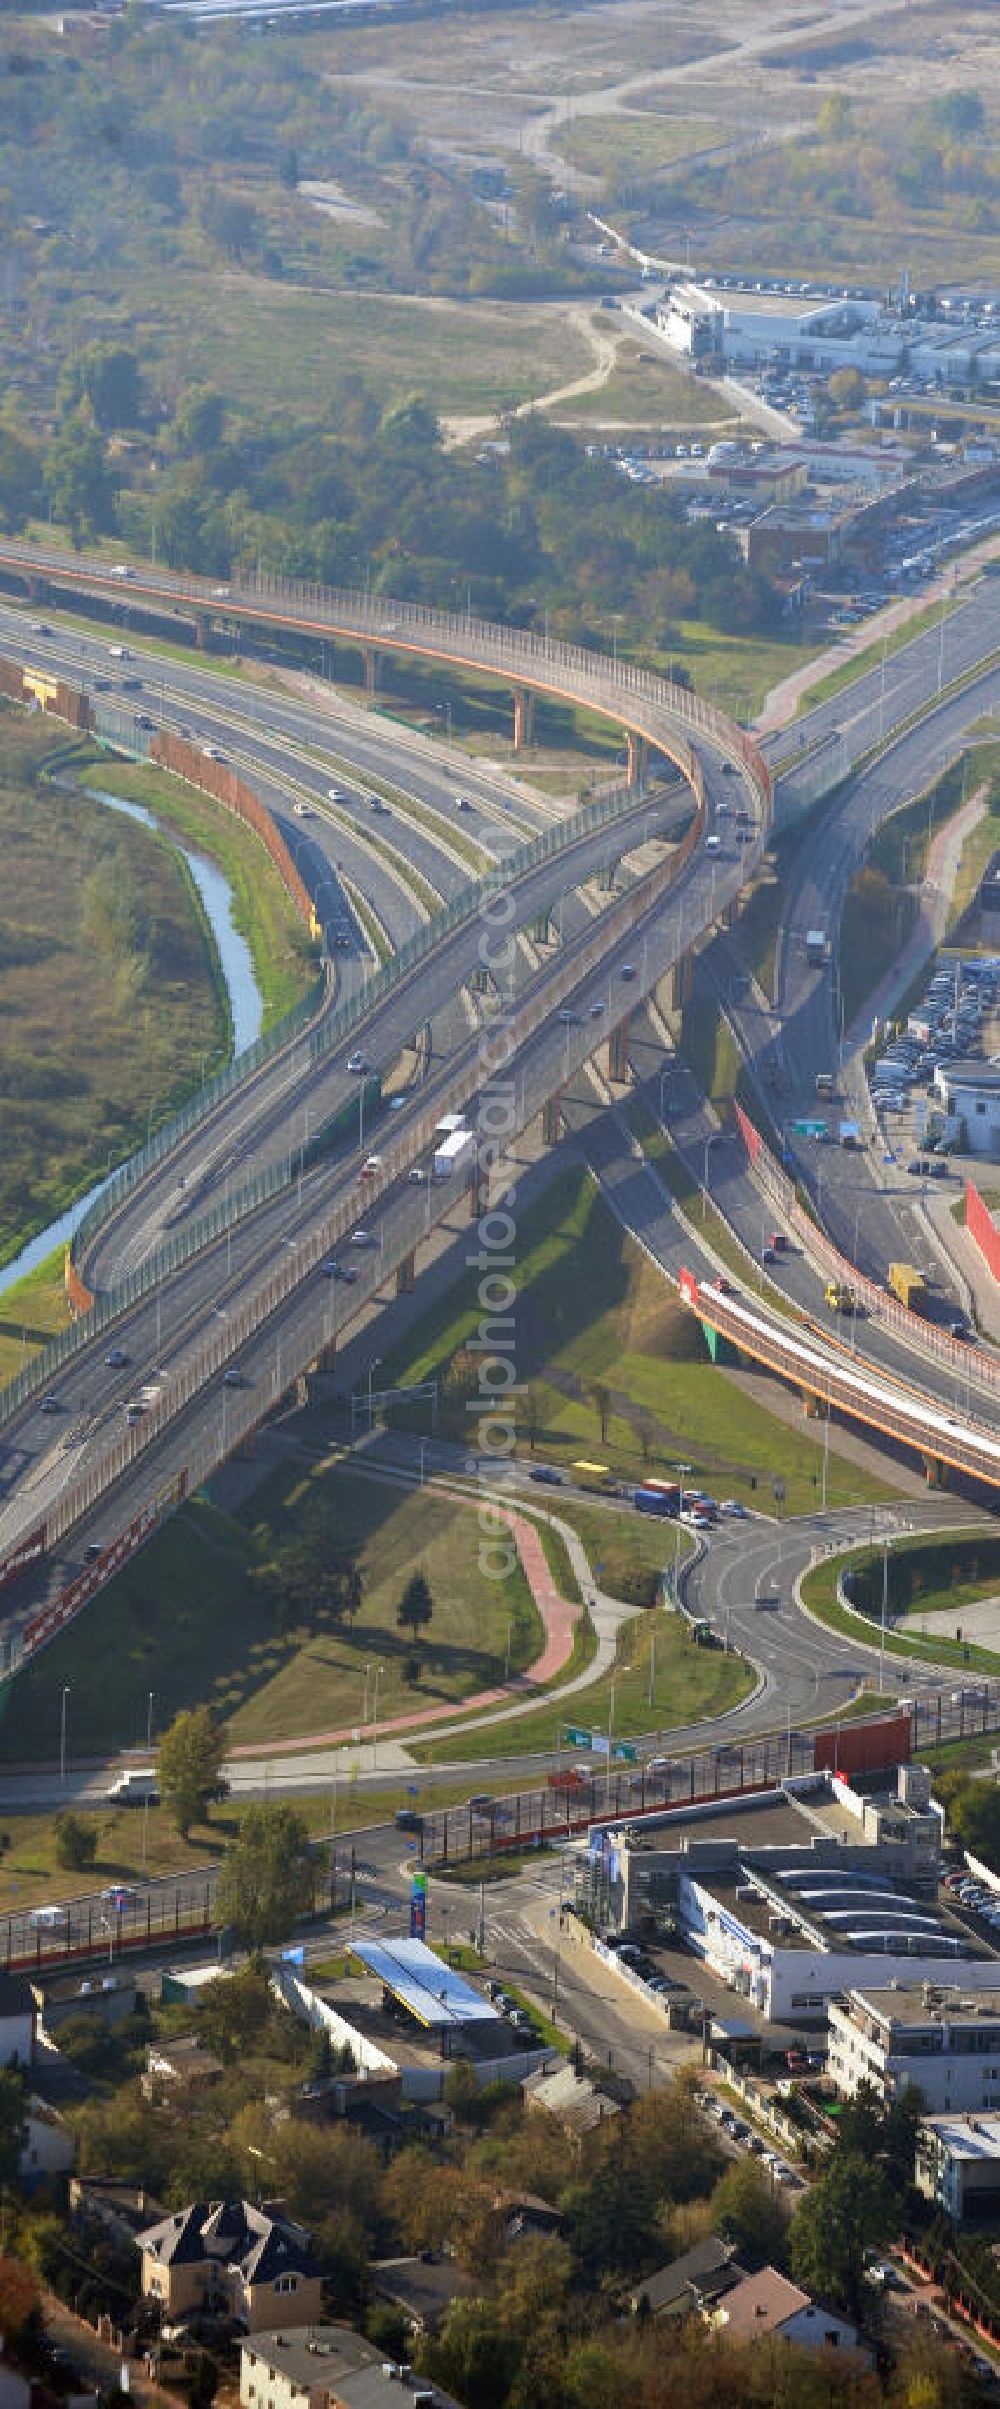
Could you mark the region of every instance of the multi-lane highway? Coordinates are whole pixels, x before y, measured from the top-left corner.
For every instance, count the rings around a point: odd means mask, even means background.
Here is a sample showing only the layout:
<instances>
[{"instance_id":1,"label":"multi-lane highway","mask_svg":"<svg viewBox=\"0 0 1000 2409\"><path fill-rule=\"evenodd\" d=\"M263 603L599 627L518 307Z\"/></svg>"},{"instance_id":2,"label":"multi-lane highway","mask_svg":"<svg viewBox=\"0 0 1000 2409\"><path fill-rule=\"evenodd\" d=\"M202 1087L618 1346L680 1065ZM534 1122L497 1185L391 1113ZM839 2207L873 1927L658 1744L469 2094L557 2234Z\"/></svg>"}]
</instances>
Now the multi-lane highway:
<instances>
[{"instance_id":1,"label":"multi-lane highway","mask_svg":"<svg viewBox=\"0 0 1000 2409\"><path fill-rule=\"evenodd\" d=\"M225 1284L217 1251L159 1264L154 1297L115 1324L115 1350L126 1357L133 1396L137 1366L152 1372L148 1410L116 1438L122 1382L109 1383L106 1338L73 1355L62 1392L26 1405L8 1425L0 1548L10 1553L44 1520L49 1538L115 1481L119 1521L129 1519L177 1476L201 1477L336 1332L339 1282L318 1311L313 1276L326 1246L356 1242L360 1214L377 1245L357 1259L357 1303L425 1231L432 1203L407 1190L445 1103L469 1103L485 1075L478 1031L401 1107L388 1149L361 1197L356 1187L357 1149L346 1164L316 1167L261 1213L225 1231ZM694 782L698 816L685 844L665 853L600 918L561 912L561 943L553 966L518 965L501 1000L520 1085L511 1134L593 1049L595 1020L610 1030L630 1009L629 982L644 992L736 891L765 834L768 796L745 740L711 712L675 711L672 691L630 672L622 695L612 676L609 698L677 756ZM142 1267L169 1231L176 1241L251 1163L259 1170L260 1134L279 1161L334 1116L354 1091L345 1041L322 1052L307 1040L222 1104L113 1222L112 1271ZM480 913L453 906L406 978L383 979L370 1011L352 1023L353 1058L384 1075L404 1062L417 1030L435 1025L481 960L486 906L509 900L518 926L601 869L606 878L627 844L647 844L656 832L647 807L630 797L613 825L573 824L559 854L520 872L516 857L501 874L505 896L480 890ZM607 673L559 646L553 663L537 645L527 663L533 680L604 696ZM747 767L753 809L735 845L712 833L719 804L727 801L724 752ZM479 650L506 652L503 632L475 628ZM699 720L699 752L676 725ZM218 1299L239 1289L239 1314ZM432 614L415 614L424 644Z\"/></svg>"}]
</instances>

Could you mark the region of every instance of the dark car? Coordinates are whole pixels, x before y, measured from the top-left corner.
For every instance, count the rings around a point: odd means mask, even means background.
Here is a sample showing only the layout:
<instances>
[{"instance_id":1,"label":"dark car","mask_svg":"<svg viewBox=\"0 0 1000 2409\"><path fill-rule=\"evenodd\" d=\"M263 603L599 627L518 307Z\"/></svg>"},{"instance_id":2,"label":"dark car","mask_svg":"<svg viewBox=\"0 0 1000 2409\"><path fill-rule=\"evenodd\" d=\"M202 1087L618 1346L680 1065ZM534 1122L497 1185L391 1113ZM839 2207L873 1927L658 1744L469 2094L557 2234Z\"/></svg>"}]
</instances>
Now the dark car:
<instances>
[{"instance_id":1,"label":"dark car","mask_svg":"<svg viewBox=\"0 0 1000 2409\"><path fill-rule=\"evenodd\" d=\"M554 1468L545 1466L532 1466L529 1472L529 1479L534 1482L546 1485L563 1485L564 1477L562 1473Z\"/></svg>"}]
</instances>

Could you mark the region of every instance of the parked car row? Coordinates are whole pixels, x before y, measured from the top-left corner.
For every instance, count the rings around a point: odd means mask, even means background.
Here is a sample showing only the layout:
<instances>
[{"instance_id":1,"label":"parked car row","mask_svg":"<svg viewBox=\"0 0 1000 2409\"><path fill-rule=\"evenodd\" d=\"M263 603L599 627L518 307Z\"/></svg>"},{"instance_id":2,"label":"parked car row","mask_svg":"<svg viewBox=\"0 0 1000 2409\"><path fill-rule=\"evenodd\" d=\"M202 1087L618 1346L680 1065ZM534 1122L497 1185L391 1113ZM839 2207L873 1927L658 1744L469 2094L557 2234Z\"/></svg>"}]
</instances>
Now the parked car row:
<instances>
[{"instance_id":1,"label":"parked car row","mask_svg":"<svg viewBox=\"0 0 1000 2409\"><path fill-rule=\"evenodd\" d=\"M803 2189L803 2177L794 2169L731 2107L712 2092L696 2093L697 2103L707 2115L717 2122L727 2137L757 2159L761 2166L769 2169L774 2182L787 2189Z\"/></svg>"}]
</instances>

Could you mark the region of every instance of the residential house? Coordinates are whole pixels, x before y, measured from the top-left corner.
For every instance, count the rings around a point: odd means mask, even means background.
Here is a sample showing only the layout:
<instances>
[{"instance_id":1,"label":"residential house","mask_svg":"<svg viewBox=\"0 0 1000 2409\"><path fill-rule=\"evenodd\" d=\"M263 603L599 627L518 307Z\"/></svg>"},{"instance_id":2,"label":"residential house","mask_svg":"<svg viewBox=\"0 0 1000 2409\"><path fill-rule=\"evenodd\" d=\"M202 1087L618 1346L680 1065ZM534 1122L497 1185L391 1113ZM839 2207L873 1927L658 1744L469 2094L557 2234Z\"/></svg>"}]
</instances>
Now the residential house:
<instances>
[{"instance_id":1,"label":"residential house","mask_svg":"<svg viewBox=\"0 0 1000 2409\"><path fill-rule=\"evenodd\" d=\"M371 2289L378 2300L401 2310L412 2334L435 2332L454 2300L474 2296L482 2287L460 2270L452 2259L411 2256L376 2262L368 2270Z\"/></svg>"},{"instance_id":2,"label":"residential house","mask_svg":"<svg viewBox=\"0 0 1000 2409\"><path fill-rule=\"evenodd\" d=\"M321 2317L321 2281L304 2228L241 2201L208 2204L198 2201L138 2233L135 2240L142 2257L142 2295L160 2303L163 2324L178 2322L201 2310L230 2316L249 2332L309 2324Z\"/></svg>"},{"instance_id":3,"label":"residential house","mask_svg":"<svg viewBox=\"0 0 1000 2409\"><path fill-rule=\"evenodd\" d=\"M72 2215L82 2223L98 2230L120 2247L135 2244L139 2235L150 2227L151 2222L160 2223L166 2216L165 2208L143 2187L124 2184L108 2178L73 2176L69 2186L69 2204Z\"/></svg>"},{"instance_id":4,"label":"residential house","mask_svg":"<svg viewBox=\"0 0 1000 2409\"><path fill-rule=\"evenodd\" d=\"M657 2270L632 2290L630 2304L633 2314L684 2316L689 2313L706 2311L744 2280L746 2272L737 2260L734 2246L715 2236L709 2236L675 2260Z\"/></svg>"},{"instance_id":5,"label":"residential house","mask_svg":"<svg viewBox=\"0 0 1000 2409\"><path fill-rule=\"evenodd\" d=\"M568 2061L557 2061L539 2069L525 2080L522 2088L526 2107L542 2110L552 2115L568 2130L581 2137L606 2119L620 2114L619 2103L598 2089L590 2078L576 2073Z\"/></svg>"},{"instance_id":6,"label":"residential house","mask_svg":"<svg viewBox=\"0 0 1000 2409\"><path fill-rule=\"evenodd\" d=\"M141 2079L140 2087L145 2097L153 2101L220 2080L224 2072L223 2063L194 2035L183 2035L172 2041L152 2044L147 2048L146 2067Z\"/></svg>"},{"instance_id":7,"label":"residential house","mask_svg":"<svg viewBox=\"0 0 1000 2409\"><path fill-rule=\"evenodd\" d=\"M395 2397L399 2409L415 2409L416 2401L433 2401L434 2409L461 2409L453 2397L394 2363L350 2327L326 2324L289 2331L255 2334L241 2346L240 2393L241 2409L386 2409Z\"/></svg>"},{"instance_id":8,"label":"residential house","mask_svg":"<svg viewBox=\"0 0 1000 2409\"><path fill-rule=\"evenodd\" d=\"M69 2173L75 2164L76 2146L72 2130L58 2110L33 2094L29 2099L23 2125L18 2170L21 2181L28 2185Z\"/></svg>"},{"instance_id":9,"label":"residential house","mask_svg":"<svg viewBox=\"0 0 1000 2409\"><path fill-rule=\"evenodd\" d=\"M754 2275L749 2275L726 2294L710 2314L710 2322L734 2339L753 2340L768 2336L808 2347L854 2349L858 2346L858 2329L849 2321L816 2305L804 2291L769 2265Z\"/></svg>"}]
</instances>

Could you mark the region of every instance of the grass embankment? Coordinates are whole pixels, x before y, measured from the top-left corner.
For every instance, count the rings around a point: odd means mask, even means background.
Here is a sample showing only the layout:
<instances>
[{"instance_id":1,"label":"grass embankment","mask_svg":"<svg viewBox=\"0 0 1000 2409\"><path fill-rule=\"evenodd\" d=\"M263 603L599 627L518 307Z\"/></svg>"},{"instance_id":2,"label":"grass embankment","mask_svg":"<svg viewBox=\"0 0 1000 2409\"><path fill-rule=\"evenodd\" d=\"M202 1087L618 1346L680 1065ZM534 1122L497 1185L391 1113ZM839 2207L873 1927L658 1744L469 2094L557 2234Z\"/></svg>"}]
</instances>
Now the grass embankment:
<instances>
[{"instance_id":1,"label":"grass embankment","mask_svg":"<svg viewBox=\"0 0 1000 2409\"><path fill-rule=\"evenodd\" d=\"M25 1366L32 1356L69 1322L70 1316L65 1290L63 1249L59 1248L34 1270L0 1294L0 1388L11 1381Z\"/></svg>"},{"instance_id":2,"label":"grass embankment","mask_svg":"<svg viewBox=\"0 0 1000 2409\"><path fill-rule=\"evenodd\" d=\"M607 1209L589 1175L575 1167L559 1175L519 1221L516 1276L523 1304L515 1319L518 1374L517 1431L519 1451L569 1468L578 1458L601 1462L613 1476L638 1483L645 1476L671 1477L676 1460L691 1463L690 1484L756 1503L770 1502L772 1476L783 1477L789 1514L814 1507L823 1458L818 1426L788 1427L711 1364L699 1325ZM386 1386L440 1377L442 1434L468 1440L468 1401L476 1395L478 1360L468 1347L481 1319L474 1272L442 1296L385 1363ZM887 1487L830 1454L830 1502L884 1496Z\"/></svg>"},{"instance_id":3,"label":"grass embankment","mask_svg":"<svg viewBox=\"0 0 1000 2409\"><path fill-rule=\"evenodd\" d=\"M697 1646L690 1637L687 1624L675 1614L657 1608L626 1623L619 1637L615 1669L561 1706L555 1702L494 1725L487 1736L481 1727L447 1738L420 1742L412 1751L418 1763L447 1763L481 1757L487 1748L491 1757L556 1748L567 1723L607 1734L610 1722L616 1739L677 1728L725 1713L749 1693L755 1676L740 1656Z\"/></svg>"},{"instance_id":4,"label":"grass embankment","mask_svg":"<svg viewBox=\"0 0 1000 2409\"><path fill-rule=\"evenodd\" d=\"M15 1682L0 1729L0 1760L49 1759L58 1749L58 1703L64 1683L71 1692L70 1749L94 1755L144 1743L150 1690L160 1731L181 1707L207 1703L225 1723L228 1745L252 1744L361 1725L368 1664L384 1666L378 1694L379 1724L423 1706L455 1702L502 1679L510 1625L512 1671L524 1669L542 1646L541 1624L519 1565L507 1580L488 1580L479 1569L475 1507L366 1478L360 1466L293 1462L261 1484L238 1520L201 1501L190 1503ZM286 1619L286 1609L252 1579L254 1568L302 1544L315 1555L359 1548L365 1573L362 1603L354 1623ZM396 1624L396 1608L407 1578L417 1566L426 1571L434 1601L433 1621L416 1641Z\"/></svg>"},{"instance_id":5,"label":"grass embankment","mask_svg":"<svg viewBox=\"0 0 1000 2409\"><path fill-rule=\"evenodd\" d=\"M689 1066L704 1097L718 1109L723 1109L734 1096L741 1063L740 1052L730 1027L716 999L700 992L682 1007L679 1055Z\"/></svg>"},{"instance_id":6,"label":"grass embankment","mask_svg":"<svg viewBox=\"0 0 1000 2409\"><path fill-rule=\"evenodd\" d=\"M0 952L4 997L4 1036L0 1054L0 1262L9 1260L112 1163L129 1153L229 1050L229 1016L210 928L185 865L170 845L134 823L113 817L88 799L42 783L47 762L65 749L65 733L3 712L0 769L0 835L4 864Z\"/></svg>"},{"instance_id":7,"label":"grass embankment","mask_svg":"<svg viewBox=\"0 0 1000 2409\"><path fill-rule=\"evenodd\" d=\"M300 1000L316 973L307 933L268 855L252 831L218 804L160 770L122 764L102 756L80 771L82 782L146 806L171 830L215 861L232 890L234 924L247 943L262 998L265 1029Z\"/></svg>"},{"instance_id":8,"label":"grass embankment","mask_svg":"<svg viewBox=\"0 0 1000 2409\"><path fill-rule=\"evenodd\" d=\"M889 1613L899 1613L901 1604L909 1604L909 1613L894 1627L886 1626L886 1654L950 1667L979 1670L994 1676L1000 1673L1000 1654L970 1642L922 1634L920 1618L942 1609L957 1613L980 1599L996 1595L1000 1582L1000 1570L982 1571L992 1549L1000 1559L1000 1543L990 1534L969 1534L933 1541L920 1538L895 1544L889 1554ZM883 1551L862 1546L815 1568L802 1579L803 1602L826 1626L859 1643L878 1648L881 1644L880 1612ZM864 1584L875 1609L869 1616L850 1611L838 1603L838 1580L852 1573Z\"/></svg>"},{"instance_id":9,"label":"grass embankment","mask_svg":"<svg viewBox=\"0 0 1000 2409\"><path fill-rule=\"evenodd\" d=\"M929 604L915 612L890 631L857 651L820 678L799 697L795 716L800 717L836 695L859 678L868 674L931 627L939 627L942 617L942 605L938 602ZM944 615L947 620L960 605L953 602L944 605ZM846 629L845 636L854 632Z\"/></svg>"}]
</instances>

